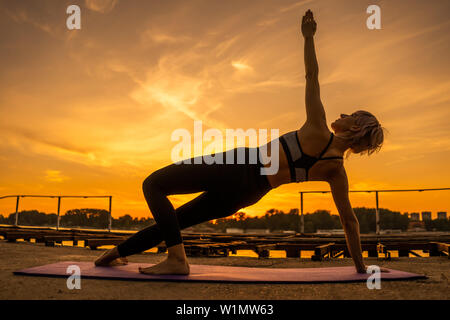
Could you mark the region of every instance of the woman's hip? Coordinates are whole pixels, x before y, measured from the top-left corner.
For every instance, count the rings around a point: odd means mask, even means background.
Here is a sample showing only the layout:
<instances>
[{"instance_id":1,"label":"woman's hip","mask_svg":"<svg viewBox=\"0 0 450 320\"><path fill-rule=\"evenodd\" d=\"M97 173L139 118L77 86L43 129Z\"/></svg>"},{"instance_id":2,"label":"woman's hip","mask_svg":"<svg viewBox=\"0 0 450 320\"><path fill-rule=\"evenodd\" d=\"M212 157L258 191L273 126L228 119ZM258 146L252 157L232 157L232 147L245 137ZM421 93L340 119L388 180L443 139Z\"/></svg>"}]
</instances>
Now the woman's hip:
<instances>
[{"instance_id":1,"label":"woman's hip","mask_svg":"<svg viewBox=\"0 0 450 320\"><path fill-rule=\"evenodd\" d=\"M170 189L175 192L185 190L184 192L193 192L211 190L234 190L239 187L247 188L253 184L258 184L260 179L260 165L257 148L237 148L222 152L204 156L200 159L196 157L173 163L167 166L157 170L150 175L148 179L156 180L160 185Z\"/></svg>"}]
</instances>

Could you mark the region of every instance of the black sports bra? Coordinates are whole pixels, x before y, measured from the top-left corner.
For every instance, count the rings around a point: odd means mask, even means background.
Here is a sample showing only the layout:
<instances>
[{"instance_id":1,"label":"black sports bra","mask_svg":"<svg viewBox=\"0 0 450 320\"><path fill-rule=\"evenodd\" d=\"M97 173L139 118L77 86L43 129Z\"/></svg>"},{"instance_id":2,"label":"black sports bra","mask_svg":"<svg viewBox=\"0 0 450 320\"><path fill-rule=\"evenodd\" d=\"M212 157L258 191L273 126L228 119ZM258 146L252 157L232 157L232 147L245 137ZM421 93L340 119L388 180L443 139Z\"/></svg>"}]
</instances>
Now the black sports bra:
<instances>
[{"instance_id":1,"label":"black sports bra","mask_svg":"<svg viewBox=\"0 0 450 320\"><path fill-rule=\"evenodd\" d=\"M279 137L281 143L286 154L290 170L291 182L299 182L308 181L308 171L316 162L320 160L333 159L343 159L343 157L333 156L335 157L326 157L322 158L322 156L326 151L330 145L333 139L334 134L331 133L330 139L327 145L320 154L318 158L314 157L308 155L303 152L298 138L297 131L291 131Z\"/></svg>"}]
</instances>

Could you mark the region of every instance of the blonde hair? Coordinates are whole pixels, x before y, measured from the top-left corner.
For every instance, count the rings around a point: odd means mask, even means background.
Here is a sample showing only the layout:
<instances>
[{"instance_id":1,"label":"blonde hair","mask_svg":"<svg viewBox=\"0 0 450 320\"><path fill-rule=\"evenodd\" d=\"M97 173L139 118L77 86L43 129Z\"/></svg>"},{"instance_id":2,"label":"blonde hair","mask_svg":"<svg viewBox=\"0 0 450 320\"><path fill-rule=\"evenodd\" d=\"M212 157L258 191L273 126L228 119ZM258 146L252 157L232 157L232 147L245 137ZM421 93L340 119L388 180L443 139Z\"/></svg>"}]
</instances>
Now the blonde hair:
<instances>
[{"instance_id":1,"label":"blonde hair","mask_svg":"<svg viewBox=\"0 0 450 320\"><path fill-rule=\"evenodd\" d=\"M358 110L351 115L356 118L356 124L362 129L351 136L344 139L350 140L350 148L346 152L346 159L353 153L362 155L366 154L369 156L375 152L379 152L383 144L384 138L384 134L385 128L381 126L379 122L374 115L369 112L362 110Z\"/></svg>"}]
</instances>

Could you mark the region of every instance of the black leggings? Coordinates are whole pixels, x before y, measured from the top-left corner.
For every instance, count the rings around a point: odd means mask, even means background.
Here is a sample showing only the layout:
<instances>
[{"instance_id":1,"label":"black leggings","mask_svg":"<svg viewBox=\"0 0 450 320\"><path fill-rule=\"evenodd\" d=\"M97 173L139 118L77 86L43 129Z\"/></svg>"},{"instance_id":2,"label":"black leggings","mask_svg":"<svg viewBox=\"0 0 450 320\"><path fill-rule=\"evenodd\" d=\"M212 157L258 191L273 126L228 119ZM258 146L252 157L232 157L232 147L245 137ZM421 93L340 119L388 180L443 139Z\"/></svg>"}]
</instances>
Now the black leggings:
<instances>
[{"instance_id":1,"label":"black leggings","mask_svg":"<svg viewBox=\"0 0 450 320\"><path fill-rule=\"evenodd\" d=\"M156 223L136 233L122 243L117 246L119 255L123 257L142 252L155 246L164 240L167 247L173 246L182 243L182 239L180 230L203 222L232 215L240 209L254 204L272 189L266 176L260 173L261 165L258 148L240 147L221 153L224 157L224 163L207 164L203 162L199 164L194 164L194 158L191 158L191 164L182 163L169 165L154 172L146 178L143 184L144 195ZM194 199L175 209L167 197L168 195L193 193L205 191ZM245 152L245 163L236 163L238 149ZM257 163L249 163L249 151L257 152ZM230 156L230 152L234 157L235 164L226 163L226 155Z\"/></svg>"}]
</instances>

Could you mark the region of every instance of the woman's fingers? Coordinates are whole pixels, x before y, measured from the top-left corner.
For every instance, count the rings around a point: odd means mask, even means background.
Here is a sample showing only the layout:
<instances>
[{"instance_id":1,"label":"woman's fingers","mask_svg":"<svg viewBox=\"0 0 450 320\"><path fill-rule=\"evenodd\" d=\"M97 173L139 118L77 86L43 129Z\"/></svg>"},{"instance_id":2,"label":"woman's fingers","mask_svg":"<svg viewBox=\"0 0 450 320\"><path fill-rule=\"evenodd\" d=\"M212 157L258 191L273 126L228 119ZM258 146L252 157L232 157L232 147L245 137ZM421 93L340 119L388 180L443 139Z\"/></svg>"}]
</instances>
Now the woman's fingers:
<instances>
[{"instance_id":1,"label":"woman's fingers","mask_svg":"<svg viewBox=\"0 0 450 320\"><path fill-rule=\"evenodd\" d=\"M310 23L315 24L316 24L316 23L314 19L309 17L303 16L302 20L302 24Z\"/></svg>"},{"instance_id":2,"label":"woman's fingers","mask_svg":"<svg viewBox=\"0 0 450 320\"><path fill-rule=\"evenodd\" d=\"M311 10L309 8L305 13L305 14L302 18L302 27L307 29L301 29L304 30L311 30L313 34L315 33L317 26L317 25L313 17L313 14Z\"/></svg>"},{"instance_id":3,"label":"woman's fingers","mask_svg":"<svg viewBox=\"0 0 450 320\"><path fill-rule=\"evenodd\" d=\"M313 14L311 10L307 10L303 18L309 21L314 20Z\"/></svg>"}]
</instances>

